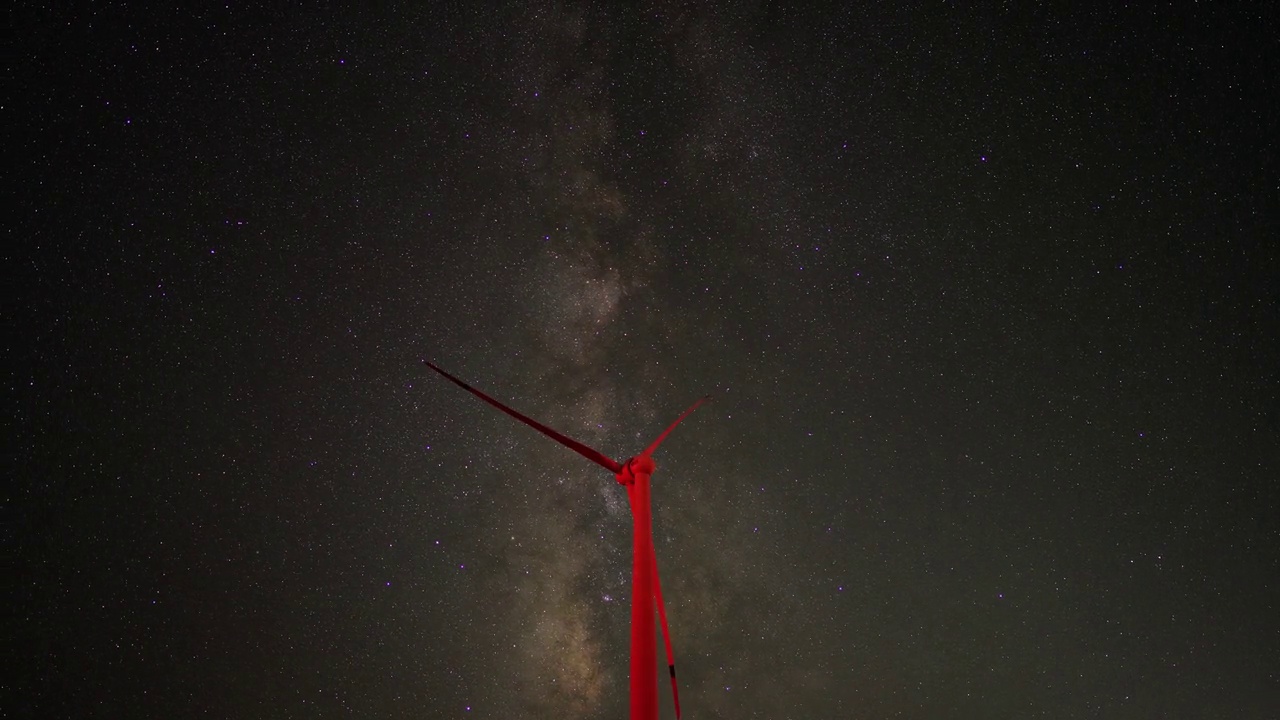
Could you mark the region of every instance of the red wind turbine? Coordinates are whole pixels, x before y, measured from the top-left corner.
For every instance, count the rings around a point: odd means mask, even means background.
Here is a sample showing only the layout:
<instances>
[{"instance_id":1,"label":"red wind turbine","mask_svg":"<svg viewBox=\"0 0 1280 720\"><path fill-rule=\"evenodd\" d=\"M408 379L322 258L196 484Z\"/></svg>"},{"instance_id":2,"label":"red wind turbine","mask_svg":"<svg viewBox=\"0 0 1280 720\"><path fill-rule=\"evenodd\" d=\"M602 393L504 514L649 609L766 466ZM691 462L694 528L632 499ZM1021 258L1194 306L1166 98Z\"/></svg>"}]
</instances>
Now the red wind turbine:
<instances>
[{"instance_id":1,"label":"red wind turbine","mask_svg":"<svg viewBox=\"0 0 1280 720\"><path fill-rule=\"evenodd\" d=\"M675 427L711 396L703 396L686 410L641 453L621 463L516 411L464 382L429 361L423 361L428 367L485 402L569 448L614 474L617 482L626 488L633 519L633 558L631 610L630 703L630 720L656 720L658 716L657 699L656 647L654 639L654 607L660 620L667 658L676 717L681 715L675 673L675 668L663 598L661 592L652 534L649 480L656 467L651 455Z\"/></svg>"}]
</instances>

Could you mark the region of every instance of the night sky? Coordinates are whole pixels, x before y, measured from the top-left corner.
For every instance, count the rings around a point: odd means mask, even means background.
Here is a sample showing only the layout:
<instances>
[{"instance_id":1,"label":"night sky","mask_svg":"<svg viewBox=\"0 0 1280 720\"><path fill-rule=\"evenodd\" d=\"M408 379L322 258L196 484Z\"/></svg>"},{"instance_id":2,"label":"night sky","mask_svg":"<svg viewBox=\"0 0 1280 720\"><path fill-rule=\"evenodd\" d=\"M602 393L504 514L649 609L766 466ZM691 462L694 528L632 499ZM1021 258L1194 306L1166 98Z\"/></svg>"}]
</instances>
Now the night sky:
<instances>
[{"instance_id":1,"label":"night sky","mask_svg":"<svg viewBox=\"0 0 1280 720\"><path fill-rule=\"evenodd\" d=\"M655 536L687 718L1274 718L1280 703L1280 178L1277 12L1264 3L1105 4L931 3L768 4L412 2L366 10L296 3L172 10L159 3L68 3L12 9L5 98L5 646L3 716L58 718L625 718L632 530L625 493L610 475L433 375L424 359L619 460L637 453L701 394L716 395L663 443L653 481Z\"/></svg>"}]
</instances>

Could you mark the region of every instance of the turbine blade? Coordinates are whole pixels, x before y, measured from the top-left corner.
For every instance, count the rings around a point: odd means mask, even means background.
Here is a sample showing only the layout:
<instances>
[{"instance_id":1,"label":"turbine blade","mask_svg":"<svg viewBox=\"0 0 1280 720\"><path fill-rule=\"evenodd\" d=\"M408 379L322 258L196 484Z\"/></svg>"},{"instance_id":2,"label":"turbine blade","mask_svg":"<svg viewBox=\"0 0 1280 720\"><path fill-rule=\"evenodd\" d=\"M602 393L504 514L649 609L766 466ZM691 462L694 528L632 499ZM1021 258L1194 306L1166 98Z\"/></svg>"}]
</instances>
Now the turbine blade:
<instances>
[{"instance_id":1,"label":"turbine blade","mask_svg":"<svg viewBox=\"0 0 1280 720\"><path fill-rule=\"evenodd\" d=\"M680 720L681 716L681 711L678 693L673 652L665 609L665 605L661 590L656 558L656 550L651 546L650 552L652 573L652 581L657 609L665 646L676 718Z\"/></svg>"},{"instance_id":2,"label":"turbine blade","mask_svg":"<svg viewBox=\"0 0 1280 720\"><path fill-rule=\"evenodd\" d=\"M615 474L622 472L622 465L604 454L550 428L510 408L452 375L429 361L423 360L426 365L460 387L476 396L485 402L542 433Z\"/></svg>"},{"instance_id":3,"label":"turbine blade","mask_svg":"<svg viewBox=\"0 0 1280 720\"><path fill-rule=\"evenodd\" d=\"M711 399L711 395L706 395L699 399L673 422L641 455L651 455L676 426L699 407L703 403Z\"/></svg>"}]
</instances>

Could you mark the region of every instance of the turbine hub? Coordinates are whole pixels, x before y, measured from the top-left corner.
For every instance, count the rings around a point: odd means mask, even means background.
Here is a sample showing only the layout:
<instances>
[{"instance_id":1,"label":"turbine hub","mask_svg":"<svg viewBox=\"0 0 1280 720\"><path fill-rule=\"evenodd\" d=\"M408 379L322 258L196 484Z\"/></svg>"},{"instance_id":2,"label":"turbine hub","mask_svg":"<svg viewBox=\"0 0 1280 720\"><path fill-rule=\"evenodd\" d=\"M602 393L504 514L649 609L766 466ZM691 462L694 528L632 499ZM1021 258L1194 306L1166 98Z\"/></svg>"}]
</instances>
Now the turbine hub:
<instances>
[{"instance_id":1,"label":"turbine hub","mask_svg":"<svg viewBox=\"0 0 1280 720\"><path fill-rule=\"evenodd\" d=\"M626 461L621 472L616 475L616 479L621 485L628 486L634 484L637 475L643 475L648 476L652 475L656 468L656 464L649 455L641 455L630 458Z\"/></svg>"}]
</instances>

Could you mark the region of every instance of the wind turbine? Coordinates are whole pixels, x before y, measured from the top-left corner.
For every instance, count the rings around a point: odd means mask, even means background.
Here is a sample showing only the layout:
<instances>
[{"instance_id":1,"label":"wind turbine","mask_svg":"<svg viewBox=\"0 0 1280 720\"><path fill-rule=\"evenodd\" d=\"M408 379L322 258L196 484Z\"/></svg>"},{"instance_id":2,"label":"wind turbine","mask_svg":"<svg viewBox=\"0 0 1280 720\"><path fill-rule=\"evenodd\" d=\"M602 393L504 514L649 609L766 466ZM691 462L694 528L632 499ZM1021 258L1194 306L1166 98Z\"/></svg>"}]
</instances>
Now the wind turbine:
<instances>
[{"instance_id":1,"label":"wind turbine","mask_svg":"<svg viewBox=\"0 0 1280 720\"><path fill-rule=\"evenodd\" d=\"M649 482L656 467L651 455L675 427L702 404L710 399L710 395L700 398L659 435L643 452L621 463L510 408L452 375L429 361L423 360L426 365L452 382L503 412L535 429L613 473L618 483L626 487L633 520L633 558L631 612L630 699L631 720L657 720L657 695L656 649L654 641L654 606L660 619L667 658L676 717L681 715L675 673L675 668L663 598L661 592L653 542Z\"/></svg>"}]
</instances>

